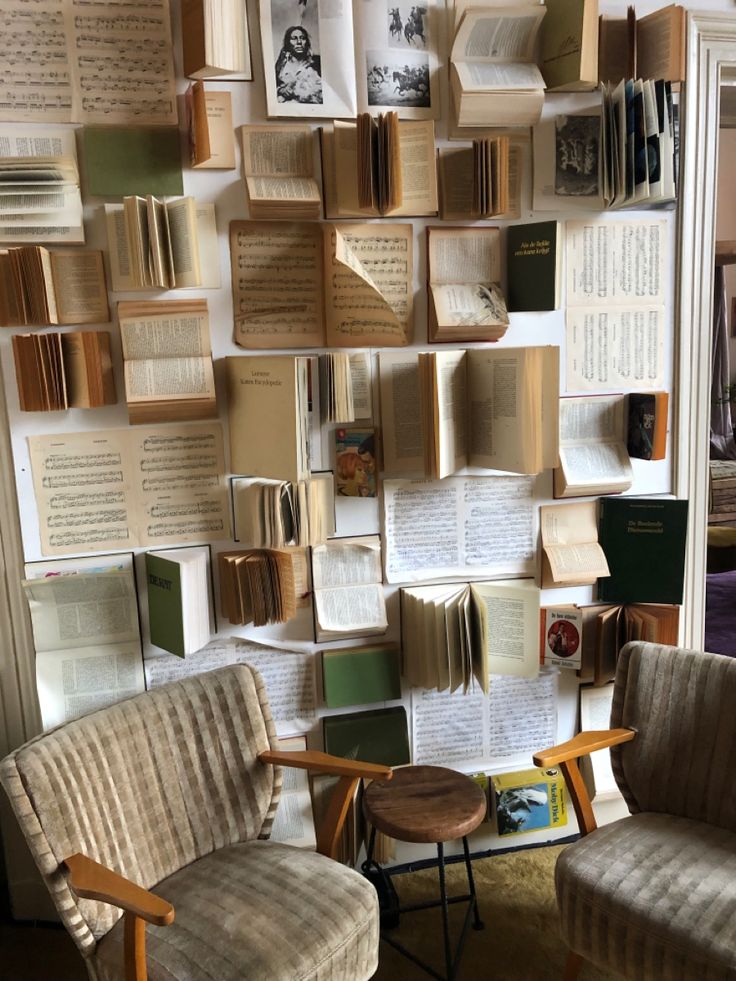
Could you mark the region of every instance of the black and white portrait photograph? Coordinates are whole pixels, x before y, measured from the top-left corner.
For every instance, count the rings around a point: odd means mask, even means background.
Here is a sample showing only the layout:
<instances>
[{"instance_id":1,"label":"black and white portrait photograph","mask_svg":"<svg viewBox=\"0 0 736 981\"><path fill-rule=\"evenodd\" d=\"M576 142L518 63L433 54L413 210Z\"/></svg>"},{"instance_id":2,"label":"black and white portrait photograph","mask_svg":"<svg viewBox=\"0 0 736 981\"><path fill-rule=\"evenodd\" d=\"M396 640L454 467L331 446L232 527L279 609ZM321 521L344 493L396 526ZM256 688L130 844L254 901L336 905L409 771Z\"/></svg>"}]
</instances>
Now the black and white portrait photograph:
<instances>
[{"instance_id":1,"label":"black and white portrait photograph","mask_svg":"<svg viewBox=\"0 0 736 981\"><path fill-rule=\"evenodd\" d=\"M599 115L580 115L578 116L557 116L555 125L555 194L563 196L594 196L599 194L600 120Z\"/></svg>"},{"instance_id":2,"label":"black and white portrait photograph","mask_svg":"<svg viewBox=\"0 0 736 981\"><path fill-rule=\"evenodd\" d=\"M400 4L395 0L387 0L387 14L389 45L393 48L408 48L414 50L426 50L428 42L428 7L419 5Z\"/></svg>"},{"instance_id":3,"label":"black and white portrait photograph","mask_svg":"<svg viewBox=\"0 0 736 981\"><path fill-rule=\"evenodd\" d=\"M426 108L431 107L429 61L426 55L411 56L407 53L385 51L368 51L366 55L366 71L368 106L378 106Z\"/></svg>"},{"instance_id":4,"label":"black and white portrait photograph","mask_svg":"<svg viewBox=\"0 0 736 981\"><path fill-rule=\"evenodd\" d=\"M317 0L273 0L271 7L272 36L276 55L274 68L278 103L292 102L306 104L322 104L323 100L318 11Z\"/></svg>"}]
</instances>

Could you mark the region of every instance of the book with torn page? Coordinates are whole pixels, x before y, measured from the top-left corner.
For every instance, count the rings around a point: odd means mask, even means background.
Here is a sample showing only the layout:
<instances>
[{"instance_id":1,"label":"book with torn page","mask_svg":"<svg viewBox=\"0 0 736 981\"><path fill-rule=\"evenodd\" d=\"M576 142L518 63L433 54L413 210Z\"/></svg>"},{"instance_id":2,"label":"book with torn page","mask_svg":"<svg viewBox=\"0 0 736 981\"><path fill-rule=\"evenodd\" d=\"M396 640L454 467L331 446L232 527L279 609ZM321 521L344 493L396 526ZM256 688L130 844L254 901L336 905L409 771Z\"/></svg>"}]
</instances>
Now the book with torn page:
<instances>
[{"instance_id":1,"label":"book with torn page","mask_svg":"<svg viewBox=\"0 0 736 981\"><path fill-rule=\"evenodd\" d=\"M146 301L119 301L118 314L122 344L126 396L129 420L132 424L213 418L217 416L216 394L214 381L207 300Z\"/></svg>"},{"instance_id":2,"label":"book with torn page","mask_svg":"<svg viewBox=\"0 0 736 981\"><path fill-rule=\"evenodd\" d=\"M625 445L624 420L624 399L622 395L612 396L564 397L559 400L559 467L554 470L554 497L561 498L621 493L631 487L633 476L630 460Z\"/></svg>"},{"instance_id":3,"label":"book with torn page","mask_svg":"<svg viewBox=\"0 0 736 981\"><path fill-rule=\"evenodd\" d=\"M413 228L411 224L320 224L312 222L272 222L232 221L230 227L230 239L235 340L241 347L258 348L406 346L411 340L413 329Z\"/></svg>"},{"instance_id":4,"label":"book with torn page","mask_svg":"<svg viewBox=\"0 0 736 981\"><path fill-rule=\"evenodd\" d=\"M605 555L598 539L597 513L595 501L570 504L540 506L540 522L542 553L542 565L541 584L543 588L551 588L578 585L592 585L601 576L610 575Z\"/></svg>"},{"instance_id":5,"label":"book with torn page","mask_svg":"<svg viewBox=\"0 0 736 981\"><path fill-rule=\"evenodd\" d=\"M126 197L122 205L105 205L107 231L113 291L162 290L199 287L218 288L220 280L214 203L198 205L191 196L165 202L149 195Z\"/></svg>"},{"instance_id":6,"label":"book with torn page","mask_svg":"<svg viewBox=\"0 0 736 981\"><path fill-rule=\"evenodd\" d=\"M36 657L36 677L43 728L46 730L143 691L145 685L132 552L113 556L109 555L26 564L23 589L29 605Z\"/></svg>"},{"instance_id":7,"label":"book with torn page","mask_svg":"<svg viewBox=\"0 0 736 981\"><path fill-rule=\"evenodd\" d=\"M489 691L491 674L510 675L529 678L538 675L539 590L530 579L405 587L400 590L403 664L403 676L407 683L417 688L469 692L475 682L485 694Z\"/></svg>"},{"instance_id":8,"label":"book with torn page","mask_svg":"<svg viewBox=\"0 0 736 981\"><path fill-rule=\"evenodd\" d=\"M206 88L203 82L197 80L188 87L185 96L190 165L196 169L216 169L225 170L234 169L236 165L232 113L232 97L230 92Z\"/></svg>"},{"instance_id":9,"label":"book with torn page","mask_svg":"<svg viewBox=\"0 0 736 981\"><path fill-rule=\"evenodd\" d=\"M428 326L428 338L430 342L444 342L498 340L505 334L508 324L506 302L501 288L500 233L497 227L459 227L431 226L427 228Z\"/></svg>"},{"instance_id":10,"label":"book with torn page","mask_svg":"<svg viewBox=\"0 0 736 981\"><path fill-rule=\"evenodd\" d=\"M225 81L245 80L249 82L253 78L251 61L250 42L246 5L242 0L182 0L181 10L184 75L197 79L210 78Z\"/></svg>"},{"instance_id":11,"label":"book with torn page","mask_svg":"<svg viewBox=\"0 0 736 981\"><path fill-rule=\"evenodd\" d=\"M295 483L264 478L236 477L231 479L233 501L235 540L253 547L280 548L291 545L305 546L321 544L335 534L335 511L333 478L331 472L312 474L309 478Z\"/></svg>"},{"instance_id":12,"label":"book with torn page","mask_svg":"<svg viewBox=\"0 0 736 981\"><path fill-rule=\"evenodd\" d=\"M442 220L455 221L494 217L514 220L521 217L521 195L524 148L522 143L504 136L475 140L471 146L455 146L439 148L437 161L439 192L439 213Z\"/></svg>"},{"instance_id":13,"label":"book with torn page","mask_svg":"<svg viewBox=\"0 0 736 981\"><path fill-rule=\"evenodd\" d=\"M358 117L357 122L336 120L332 128L322 127L320 131L326 218L380 217L387 215L398 217L435 215L438 208L434 123L430 121L398 121L395 113L387 113L374 120L368 112Z\"/></svg>"},{"instance_id":14,"label":"book with torn page","mask_svg":"<svg viewBox=\"0 0 736 981\"><path fill-rule=\"evenodd\" d=\"M546 8L540 5L508 7L467 7L463 13L453 41L450 58L450 83L453 114L458 127L487 126L533 126L539 119L544 101L544 80L535 62L536 39Z\"/></svg>"},{"instance_id":15,"label":"book with torn page","mask_svg":"<svg viewBox=\"0 0 736 981\"><path fill-rule=\"evenodd\" d=\"M268 624L284 623L295 617L306 589L306 557L303 549L250 549L221 552L218 556L218 564L220 595L220 607L223 618L233 625L245 625L251 623L256 627Z\"/></svg>"},{"instance_id":16,"label":"book with torn page","mask_svg":"<svg viewBox=\"0 0 736 981\"><path fill-rule=\"evenodd\" d=\"M634 79L638 78L661 79L668 82L677 83L684 81L686 72L686 37L687 9L677 4L671 4L637 19L634 7L628 7L628 17L601 16L599 30L598 81L615 84L624 78Z\"/></svg>"},{"instance_id":17,"label":"book with torn page","mask_svg":"<svg viewBox=\"0 0 736 981\"><path fill-rule=\"evenodd\" d=\"M599 32L598 0L545 0L546 13L541 25L540 34L539 66L548 92L575 91L589 91L595 89L598 83L598 54Z\"/></svg>"},{"instance_id":18,"label":"book with torn page","mask_svg":"<svg viewBox=\"0 0 736 981\"><path fill-rule=\"evenodd\" d=\"M558 347L536 347L458 350L426 353L415 352L379 353L384 469L387 474L420 473L440 479L468 466L518 473L535 474L558 464Z\"/></svg>"},{"instance_id":19,"label":"book with torn page","mask_svg":"<svg viewBox=\"0 0 736 981\"><path fill-rule=\"evenodd\" d=\"M212 609L209 545L145 552L145 562L150 644L183 658L201 649L210 641L214 628Z\"/></svg>"},{"instance_id":20,"label":"book with torn page","mask_svg":"<svg viewBox=\"0 0 736 981\"><path fill-rule=\"evenodd\" d=\"M334 538L311 548L312 582L314 594L314 613L315 639L318 643L335 639L385 633L388 626L382 578L381 541L378 534L345 538Z\"/></svg>"},{"instance_id":21,"label":"book with torn page","mask_svg":"<svg viewBox=\"0 0 736 981\"><path fill-rule=\"evenodd\" d=\"M322 203L319 185L315 177L315 149L314 134L309 126L300 124L260 125L251 124L240 127L243 156L243 170L250 217L255 220L286 219L291 220L317 220L321 217Z\"/></svg>"},{"instance_id":22,"label":"book with torn page","mask_svg":"<svg viewBox=\"0 0 736 981\"><path fill-rule=\"evenodd\" d=\"M109 332L83 331L85 332L18 334L13 336L12 343L20 407L21 411L38 412L65 410L69 408L96 408L117 403L112 363Z\"/></svg>"},{"instance_id":23,"label":"book with torn page","mask_svg":"<svg viewBox=\"0 0 736 981\"><path fill-rule=\"evenodd\" d=\"M39 245L0 250L0 327L107 323L110 319L102 251L68 250L50 251Z\"/></svg>"},{"instance_id":24,"label":"book with torn page","mask_svg":"<svg viewBox=\"0 0 736 981\"><path fill-rule=\"evenodd\" d=\"M579 690L579 714L581 731L601 731L610 728L610 724L614 685L611 684L599 687L589 687L581 686ZM611 766L610 752L606 750L589 754L588 758L593 784L590 800L601 801L621 797Z\"/></svg>"}]
</instances>

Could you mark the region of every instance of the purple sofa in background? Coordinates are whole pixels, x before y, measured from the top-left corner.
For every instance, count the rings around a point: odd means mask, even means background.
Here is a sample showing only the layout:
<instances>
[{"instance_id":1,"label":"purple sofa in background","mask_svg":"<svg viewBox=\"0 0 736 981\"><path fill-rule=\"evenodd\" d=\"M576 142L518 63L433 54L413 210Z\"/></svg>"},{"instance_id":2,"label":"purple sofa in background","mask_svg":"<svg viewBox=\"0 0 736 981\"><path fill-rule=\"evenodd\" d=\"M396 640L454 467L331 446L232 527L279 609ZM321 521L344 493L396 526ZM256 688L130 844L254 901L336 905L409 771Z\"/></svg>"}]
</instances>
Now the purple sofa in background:
<instances>
[{"instance_id":1,"label":"purple sofa in background","mask_svg":"<svg viewBox=\"0 0 736 981\"><path fill-rule=\"evenodd\" d=\"M736 657L736 569L723 572L706 574L706 585L705 643L703 648L707 651Z\"/></svg>"}]
</instances>

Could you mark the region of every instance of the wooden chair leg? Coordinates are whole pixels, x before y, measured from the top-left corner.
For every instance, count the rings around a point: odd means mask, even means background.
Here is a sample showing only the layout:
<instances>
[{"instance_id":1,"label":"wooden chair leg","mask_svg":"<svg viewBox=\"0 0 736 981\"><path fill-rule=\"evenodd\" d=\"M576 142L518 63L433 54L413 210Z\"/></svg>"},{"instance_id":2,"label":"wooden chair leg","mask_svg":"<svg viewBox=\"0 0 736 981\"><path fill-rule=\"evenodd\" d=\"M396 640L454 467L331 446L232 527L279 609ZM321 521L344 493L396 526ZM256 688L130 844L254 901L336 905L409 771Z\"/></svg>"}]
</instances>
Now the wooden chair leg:
<instances>
[{"instance_id":1,"label":"wooden chair leg","mask_svg":"<svg viewBox=\"0 0 736 981\"><path fill-rule=\"evenodd\" d=\"M569 951L566 963L563 977L563 981L576 981L583 962L582 956L573 951Z\"/></svg>"}]
</instances>

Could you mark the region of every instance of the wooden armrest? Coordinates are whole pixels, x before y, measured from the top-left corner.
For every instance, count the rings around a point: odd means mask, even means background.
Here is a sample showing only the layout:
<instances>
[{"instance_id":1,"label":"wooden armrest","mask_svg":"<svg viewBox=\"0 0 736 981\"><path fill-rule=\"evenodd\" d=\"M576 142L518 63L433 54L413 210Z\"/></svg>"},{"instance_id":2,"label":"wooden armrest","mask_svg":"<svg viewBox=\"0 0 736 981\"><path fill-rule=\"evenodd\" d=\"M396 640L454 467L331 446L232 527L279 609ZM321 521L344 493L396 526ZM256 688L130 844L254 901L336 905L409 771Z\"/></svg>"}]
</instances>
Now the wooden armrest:
<instances>
[{"instance_id":1,"label":"wooden armrest","mask_svg":"<svg viewBox=\"0 0 736 981\"><path fill-rule=\"evenodd\" d=\"M265 763L307 769L329 774L356 778L385 779L391 779L393 772L391 768L387 766L344 759L323 752L310 750L300 751L290 751L268 750L260 753L258 759Z\"/></svg>"},{"instance_id":2,"label":"wooden armrest","mask_svg":"<svg viewBox=\"0 0 736 981\"><path fill-rule=\"evenodd\" d=\"M130 881L124 877L80 853L77 853L65 859L64 863L69 871L68 885L78 897L101 901L118 907L152 924L164 926L173 922L175 915L174 907L167 901Z\"/></svg>"},{"instance_id":3,"label":"wooden armrest","mask_svg":"<svg viewBox=\"0 0 736 981\"><path fill-rule=\"evenodd\" d=\"M581 732L565 743L540 751L533 756L533 763L542 768L555 765L571 759L575 759L600 749L606 748L633 740L636 735L636 730L623 728L610 730Z\"/></svg>"}]
</instances>

